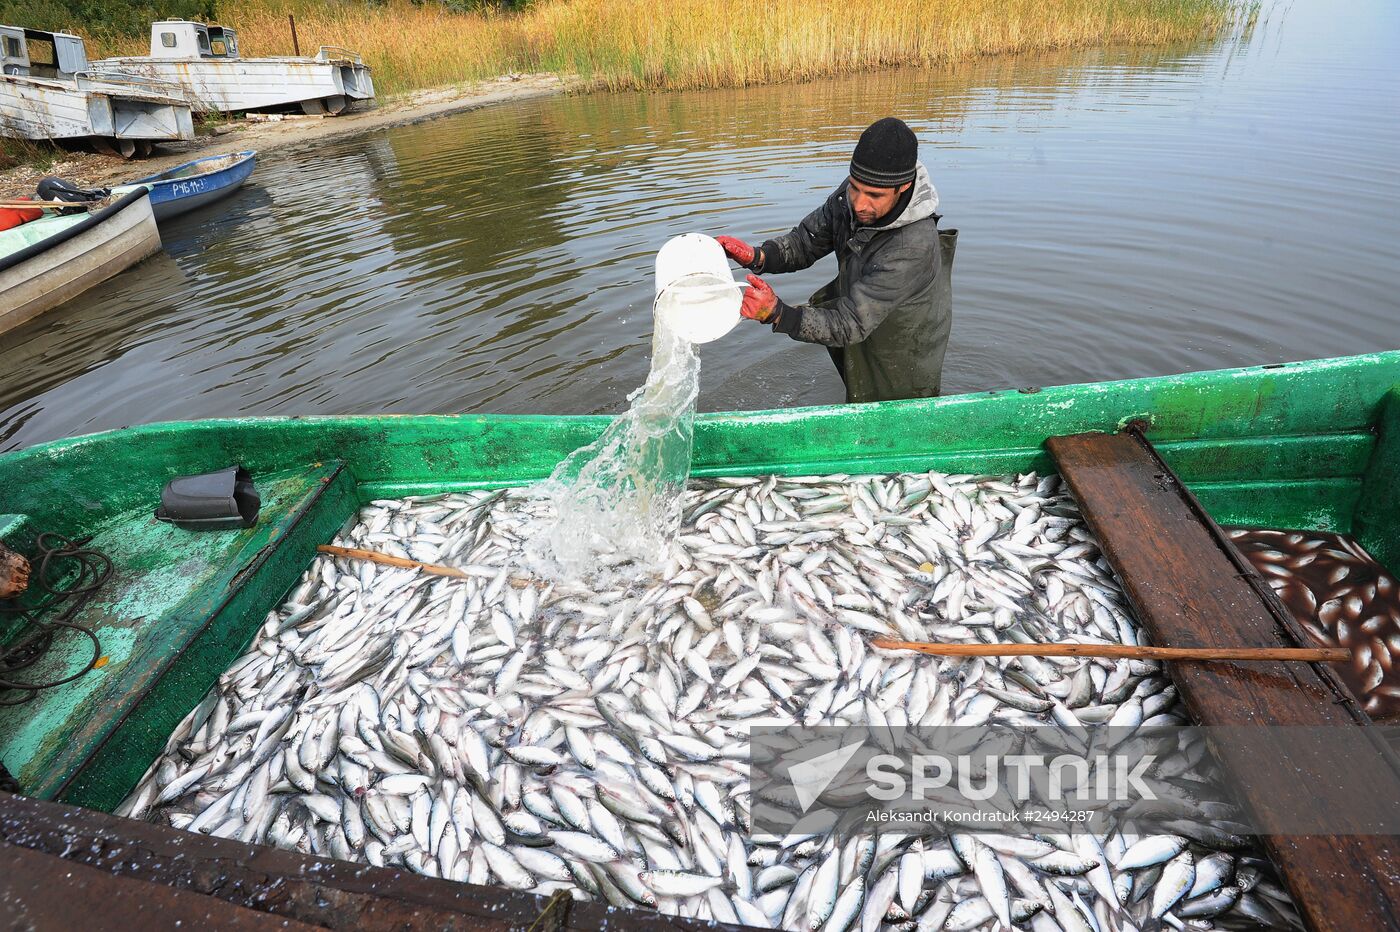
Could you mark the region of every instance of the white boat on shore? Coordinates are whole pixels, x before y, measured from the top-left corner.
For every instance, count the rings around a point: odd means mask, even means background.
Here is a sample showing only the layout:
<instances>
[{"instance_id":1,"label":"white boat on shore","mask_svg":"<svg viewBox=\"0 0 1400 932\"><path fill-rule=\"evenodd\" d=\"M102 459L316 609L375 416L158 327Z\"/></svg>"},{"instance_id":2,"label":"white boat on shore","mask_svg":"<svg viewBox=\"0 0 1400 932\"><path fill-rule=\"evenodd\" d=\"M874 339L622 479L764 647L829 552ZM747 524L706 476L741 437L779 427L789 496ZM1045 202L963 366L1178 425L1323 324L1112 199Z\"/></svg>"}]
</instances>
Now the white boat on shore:
<instances>
[{"instance_id":1,"label":"white boat on shore","mask_svg":"<svg viewBox=\"0 0 1400 932\"><path fill-rule=\"evenodd\" d=\"M122 271L161 249L161 242L147 187L140 187L97 211L49 216L0 232L0 334L24 323Z\"/></svg>"},{"instance_id":2,"label":"white boat on shore","mask_svg":"<svg viewBox=\"0 0 1400 932\"><path fill-rule=\"evenodd\" d=\"M101 59L92 66L105 74L115 73L144 76L182 85L197 111L239 112L299 107L307 114L339 114L358 101L374 99L374 88L370 71L357 54L337 47L322 46L314 57L277 57L241 58L234 29L180 20L166 20L152 24L150 55Z\"/></svg>"},{"instance_id":3,"label":"white boat on shore","mask_svg":"<svg viewBox=\"0 0 1400 932\"><path fill-rule=\"evenodd\" d=\"M194 139L191 106L178 87L142 76L92 75L81 36L0 25L0 126L0 135L33 140L60 141L88 141L100 149L128 157L149 153L156 142Z\"/></svg>"}]
</instances>

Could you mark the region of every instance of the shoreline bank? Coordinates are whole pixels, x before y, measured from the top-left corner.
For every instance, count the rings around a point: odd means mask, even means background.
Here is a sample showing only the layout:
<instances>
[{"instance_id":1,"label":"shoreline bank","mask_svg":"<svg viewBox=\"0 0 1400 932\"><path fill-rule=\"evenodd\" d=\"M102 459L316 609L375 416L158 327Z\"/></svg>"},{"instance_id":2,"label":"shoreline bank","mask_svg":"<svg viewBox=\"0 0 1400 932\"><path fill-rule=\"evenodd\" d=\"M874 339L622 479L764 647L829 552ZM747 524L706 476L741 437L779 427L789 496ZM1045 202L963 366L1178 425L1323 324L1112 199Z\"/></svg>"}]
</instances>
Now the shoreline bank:
<instances>
[{"instance_id":1,"label":"shoreline bank","mask_svg":"<svg viewBox=\"0 0 1400 932\"><path fill-rule=\"evenodd\" d=\"M396 95L374 108L333 117L312 117L295 114L282 119L234 120L189 142L162 144L154 156L132 160L86 151L66 152L44 171L24 164L0 172L0 196L32 196L39 179L53 174L81 186L101 186L155 174L196 158L254 149L261 155L290 146L429 120L444 115L505 103L545 97L588 88L586 83L576 79L564 79L554 74L511 74L488 80L428 89Z\"/></svg>"}]
</instances>

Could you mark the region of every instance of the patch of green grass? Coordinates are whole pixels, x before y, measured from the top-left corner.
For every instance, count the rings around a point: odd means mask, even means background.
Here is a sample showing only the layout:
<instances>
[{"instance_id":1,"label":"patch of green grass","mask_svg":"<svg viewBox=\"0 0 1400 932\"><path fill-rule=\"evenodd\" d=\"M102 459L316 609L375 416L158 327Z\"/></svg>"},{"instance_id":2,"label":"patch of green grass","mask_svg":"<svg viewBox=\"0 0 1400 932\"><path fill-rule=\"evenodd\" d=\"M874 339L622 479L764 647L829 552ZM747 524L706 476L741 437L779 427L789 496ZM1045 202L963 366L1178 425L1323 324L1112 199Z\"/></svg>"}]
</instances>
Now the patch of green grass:
<instances>
[{"instance_id":1,"label":"patch of green grass","mask_svg":"<svg viewBox=\"0 0 1400 932\"><path fill-rule=\"evenodd\" d=\"M64 155L64 150L50 142L6 137L0 137L0 171L20 167L27 167L41 173L51 172L56 164Z\"/></svg>"}]
</instances>

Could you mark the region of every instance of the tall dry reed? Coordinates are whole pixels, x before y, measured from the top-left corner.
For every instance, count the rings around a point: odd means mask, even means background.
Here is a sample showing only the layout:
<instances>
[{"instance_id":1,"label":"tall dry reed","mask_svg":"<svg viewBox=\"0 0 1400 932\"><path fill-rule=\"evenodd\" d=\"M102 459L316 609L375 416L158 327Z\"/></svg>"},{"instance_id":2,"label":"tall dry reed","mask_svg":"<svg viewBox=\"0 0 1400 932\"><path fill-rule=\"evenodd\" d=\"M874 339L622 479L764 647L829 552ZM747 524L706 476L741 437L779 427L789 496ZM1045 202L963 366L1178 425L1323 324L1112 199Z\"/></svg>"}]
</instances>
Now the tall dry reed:
<instances>
[{"instance_id":1,"label":"tall dry reed","mask_svg":"<svg viewBox=\"0 0 1400 932\"><path fill-rule=\"evenodd\" d=\"M509 72L546 71L579 76L611 88L698 88L782 82L896 64L933 64L979 55L1110 44L1178 41L1218 32L1248 17L1257 5L1246 0L766 0L762 3L723 4L713 0L543 0L522 12L451 13L438 4L397 0L374 6L358 2L312 3L307 0L239 0L221 8L222 21L238 30L244 55L289 54L293 51L286 13L294 12L303 55L326 43L354 49L374 68L376 87L382 95L467 81ZM104 51L109 54L143 53L144 38Z\"/></svg>"}]
</instances>

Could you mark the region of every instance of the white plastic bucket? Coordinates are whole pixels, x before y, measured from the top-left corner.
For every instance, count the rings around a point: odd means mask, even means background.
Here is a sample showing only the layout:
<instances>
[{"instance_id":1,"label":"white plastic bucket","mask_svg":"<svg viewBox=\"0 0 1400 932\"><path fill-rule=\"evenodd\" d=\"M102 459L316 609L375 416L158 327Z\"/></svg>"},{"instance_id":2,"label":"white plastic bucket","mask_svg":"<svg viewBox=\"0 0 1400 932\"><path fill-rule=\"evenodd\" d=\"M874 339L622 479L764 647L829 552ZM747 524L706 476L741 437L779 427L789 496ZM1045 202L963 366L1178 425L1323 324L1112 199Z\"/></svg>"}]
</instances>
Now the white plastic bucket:
<instances>
[{"instance_id":1,"label":"white plastic bucket","mask_svg":"<svg viewBox=\"0 0 1400 932\"><path fill-rule=\"evenodd\" d=\"M657 254L655 262L656 299L653 314L662 318L673 332L692 343L707 343L723 337L739 322L743 283L734 281L723 249L715 239L705 234L691 233L675 237L666 242Z\"/></svg>"}]
</instances>

